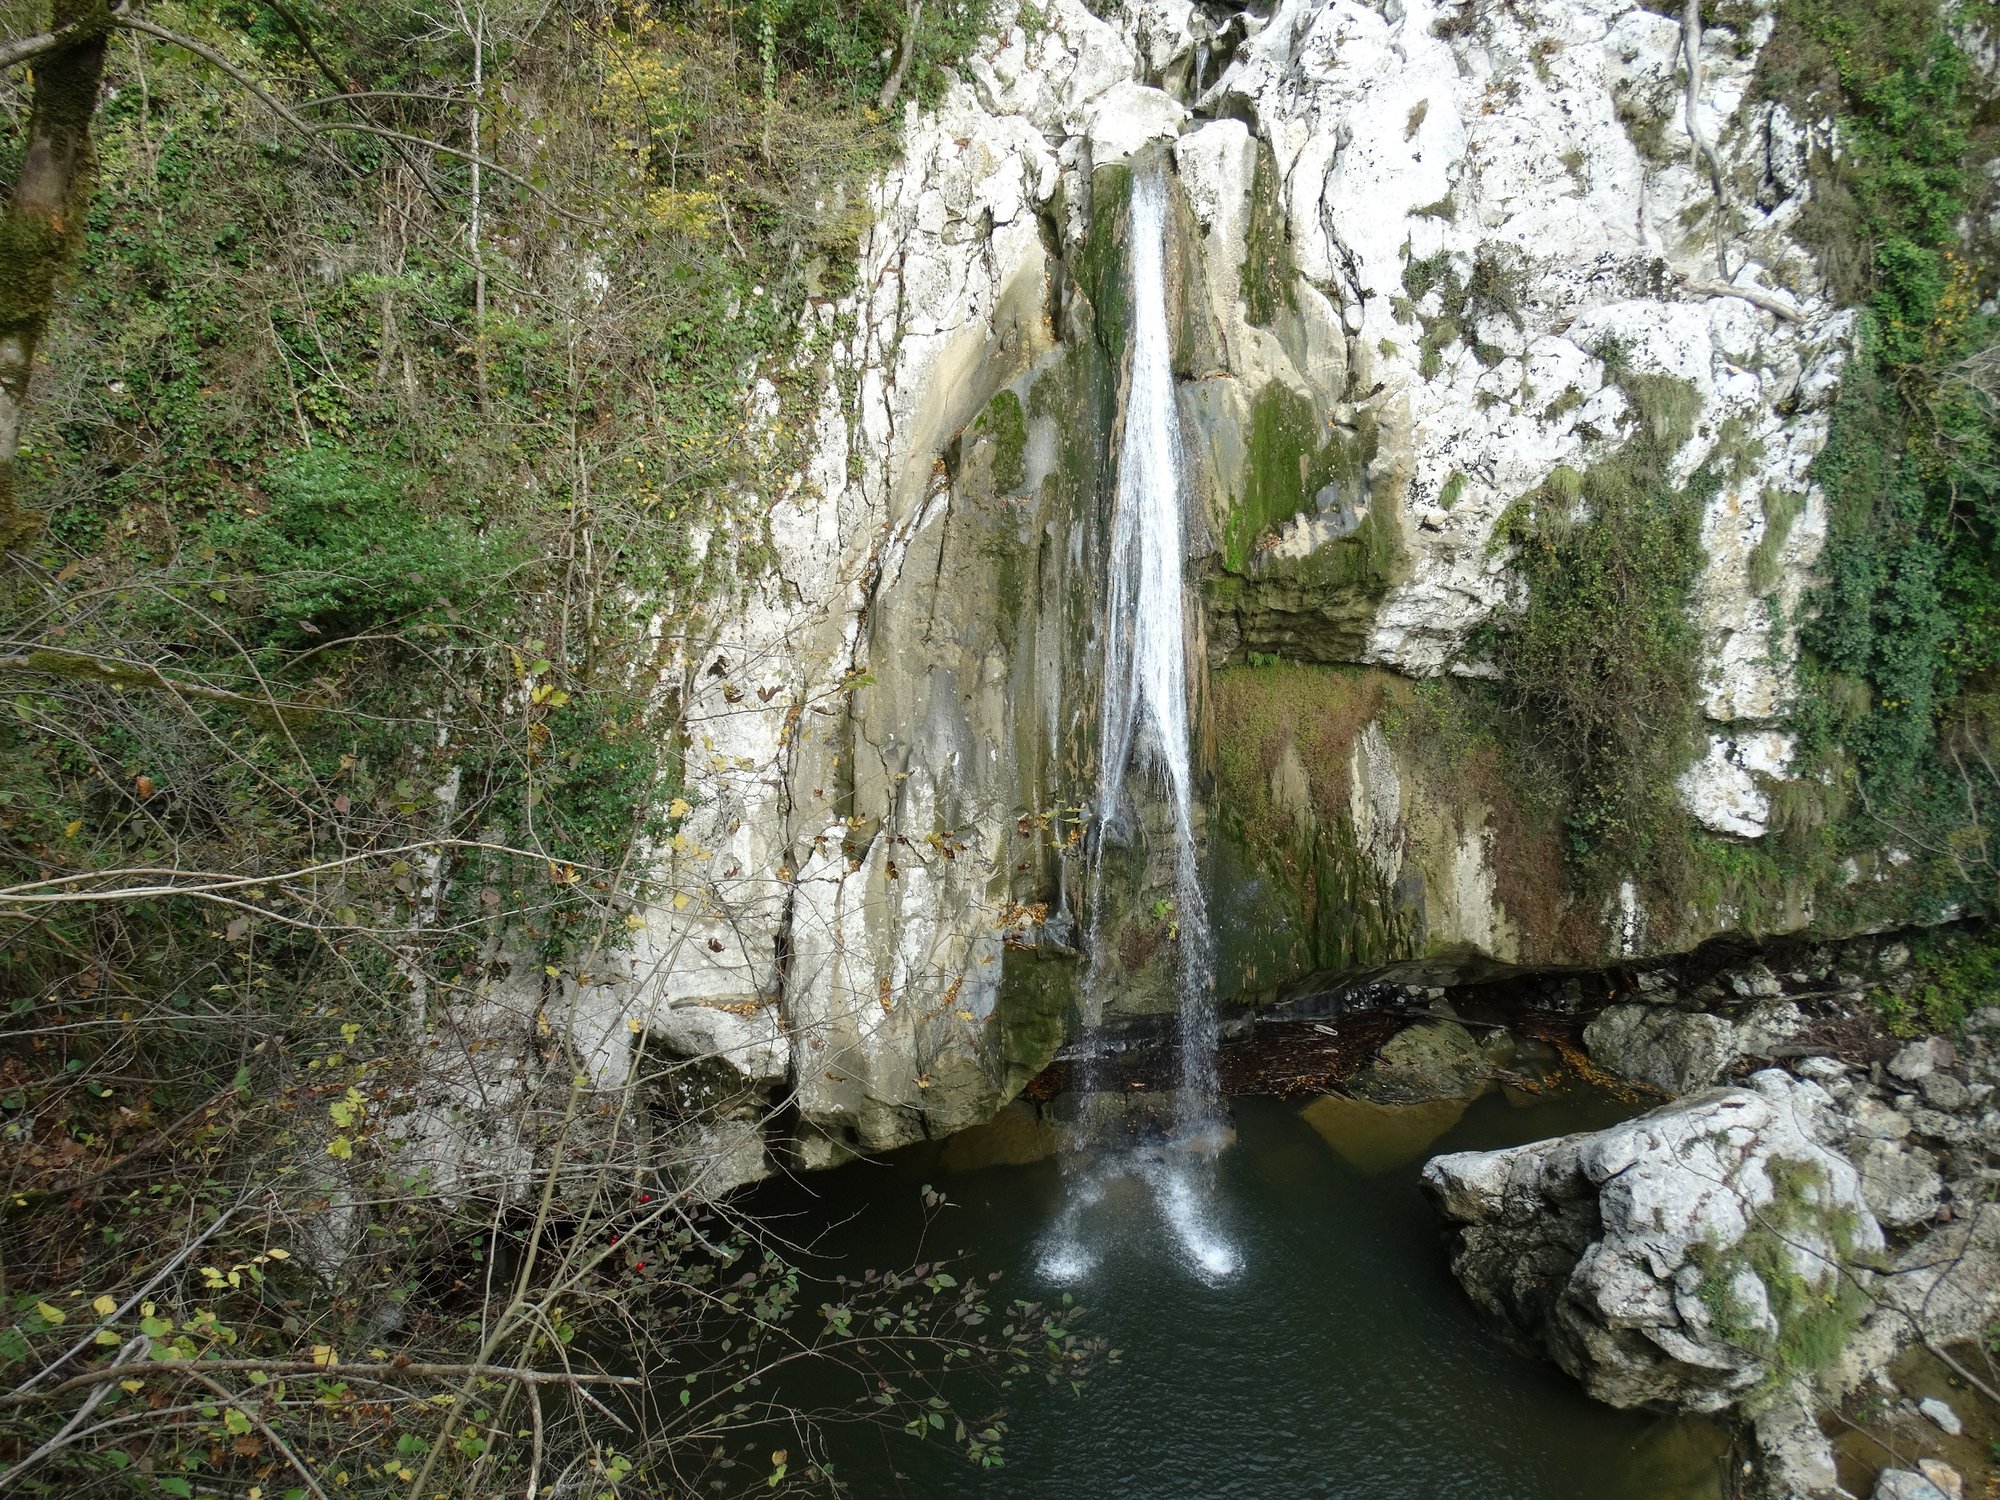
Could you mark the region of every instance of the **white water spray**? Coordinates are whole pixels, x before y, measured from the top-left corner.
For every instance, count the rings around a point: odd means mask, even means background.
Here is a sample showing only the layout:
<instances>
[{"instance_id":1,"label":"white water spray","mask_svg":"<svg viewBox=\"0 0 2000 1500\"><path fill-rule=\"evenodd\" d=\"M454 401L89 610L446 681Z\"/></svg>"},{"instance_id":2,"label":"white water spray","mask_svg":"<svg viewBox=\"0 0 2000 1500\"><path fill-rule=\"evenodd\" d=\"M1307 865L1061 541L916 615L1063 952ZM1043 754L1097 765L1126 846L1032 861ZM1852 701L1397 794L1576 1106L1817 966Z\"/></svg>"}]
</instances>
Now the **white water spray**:
<instances>
[{"instance_id":1,"label":"white water spray","mask_svg":"<svg viewBox=\"0 0 2000 1500\"><path fill-rule=\"evenodd\" d=\"M1096 818L1098 838L1091 865L1086 1025L1096 1031L1108 991L1122 978L1096 924L1102 908L1102 849L1110 831L1137 815L1132 789L1147 776L1166 796L1171 814L1179 1069L1173 1139L1124 1161L1105 1159L1101 1147L1074 1172L1069 1200L1043 1257L1044 1272L1059 1280L1079 1277L1097 1258L1083 1243L1082 1221L1112 1178L1135 1178L1146 1186L1159 1217L1190 1267L1207 1279L1222 1279L1238 1269L1239 1258L1212 1225L1213 1155L1222 1133L1215 1056L1218 1035L1213 996L1213 949L1194 831L1188 690L1188 631L1183 572L1186 553L1180 429L1167 318L1164 242L1166 186L1158 168L1134 178L1129 230L1132 301L1129 380L1117 474L1109 568Z\"/></svg>"}]
</instances>

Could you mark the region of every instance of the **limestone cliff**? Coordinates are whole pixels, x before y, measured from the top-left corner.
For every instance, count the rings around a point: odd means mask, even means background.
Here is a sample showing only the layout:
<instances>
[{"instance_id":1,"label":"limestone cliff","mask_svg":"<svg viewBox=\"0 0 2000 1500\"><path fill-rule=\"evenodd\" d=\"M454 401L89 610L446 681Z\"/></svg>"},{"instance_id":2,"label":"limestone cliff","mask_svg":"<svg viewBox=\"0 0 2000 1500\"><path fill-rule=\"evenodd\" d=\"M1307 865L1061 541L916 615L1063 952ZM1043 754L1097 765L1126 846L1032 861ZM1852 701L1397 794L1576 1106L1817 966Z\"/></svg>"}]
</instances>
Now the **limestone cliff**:
<instances>
[{"instance_id":1,"label":"limestone cliff","mask_svg":"<svg viewBox=\"0 0 2000 1500\"><path fill-rule=\"evenodd\" d=\"M757 538L710 538L766 565L677 665L686 716L684 815L658 856L665 890L627 955L570 985L580 1039L616 1075L626 1046L721 1059L750 1108L673 1107L673 1128L701 1133L728 1180L762 1171L767 1144L815 1166L983 1119L1047 1060L1068 1022L1096 709L1095 634L1128 319L1121 225L1133 167L1171 173L1170 316L1194 489L1202 741L1224 1002L1267 998L1303 974L1394 962L1588 961L1688 945L1721 929L1808 923L1810 891L1747 912L1730 890L1660 909L1642 869L1610 900L1566 890L1559 843L1522 811L1490 756L1443 757L1430 679L1492 675L1480 628L1524 602L1508 508L1608 460L1651 423L1675 485L1703 474L1695 590L1707 745L1678 783L1688 808L1718 836L1758 839L1788 767L1791 630L1826 521L1809 474L1852 330L1796 236L1816 126L1748 93L1772 19L1756 5L1701 40L1702 88L1685 118L1679 22L1627 0L1545 0L1476 9L1409 0L1284 0L1267 14L1181 0L1130 0L1105 14L1058 0L1012 7L935 110L905 115L903 161L874 187L852 290L813 309L805 355L823 375L817 412L793 414L760 390L752 440L778 445L805 415L804 457ZM1138 901L1106 918L1131 978L1128 1013L1153 1009L1170 903ZM1717 152L1715 179L1690 146L1688 119ZM781 1140L756 1122L773 1101Z\"/></svg>"}]
</instances>

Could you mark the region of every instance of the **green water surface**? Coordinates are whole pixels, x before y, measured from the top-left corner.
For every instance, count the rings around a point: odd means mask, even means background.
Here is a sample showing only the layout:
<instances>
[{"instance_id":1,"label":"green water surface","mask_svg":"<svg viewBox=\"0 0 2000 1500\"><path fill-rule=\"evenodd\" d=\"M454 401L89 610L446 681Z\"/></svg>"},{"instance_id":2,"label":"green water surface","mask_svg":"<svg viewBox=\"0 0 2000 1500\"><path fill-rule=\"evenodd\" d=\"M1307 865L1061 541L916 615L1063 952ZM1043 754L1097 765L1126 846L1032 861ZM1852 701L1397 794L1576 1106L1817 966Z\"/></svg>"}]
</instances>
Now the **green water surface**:
<instances>
[{"instance_id":1,"label":"green water surface","mask_svg":"<svg viewBox=\"0 0 2000 1500\"><path fill-rule=\"evenodd\" d=\"M1721 1437L1709 1423L1599 1407L1556 1368L1517 1356L1485 1336L1450 1274L1436 1216L1417 1186L1422 1155L1380 1170L1381 1151L1349 1152L1379 1167L1371 1176L1347 1162L1290 1102L1245 1097L1233 1101L1236 1135L1220 1158L1207 1227L1241 1268L1227 1277L1203 1276L1141 1176L1113 1177L1078 1227L1095 1263L1067 1288L1089 1309L1086 1332L1108 1336L1120 1355L1076 1393L1037 1384L1012 1393L1005 1467L981 1472L944 1444L848 1425L826 1434L838 1477L859 1497L1104 1497L1108 1500L1275 1500L1279 1497L1369 1497L1374 1500L1682 1500L1720 1495ZM857 1164L804 1182L773 1185L760 1203L825 1257L806 1264L829 1274L965 1251L977 1270L1000 1269L1010 1296L1043 1298L1064 1290L1046 1275L1051 1233L1068 1201L1055 1161L941 1175L934 1158ZM1610 1123L1633 1106L1576 1093L1525 1108L1494 1093L1473 1104L1431 1151L1497 1147ZM927 1223L919 1192L926 1182L948 1197Z\"/></svg>"}]
</instances>

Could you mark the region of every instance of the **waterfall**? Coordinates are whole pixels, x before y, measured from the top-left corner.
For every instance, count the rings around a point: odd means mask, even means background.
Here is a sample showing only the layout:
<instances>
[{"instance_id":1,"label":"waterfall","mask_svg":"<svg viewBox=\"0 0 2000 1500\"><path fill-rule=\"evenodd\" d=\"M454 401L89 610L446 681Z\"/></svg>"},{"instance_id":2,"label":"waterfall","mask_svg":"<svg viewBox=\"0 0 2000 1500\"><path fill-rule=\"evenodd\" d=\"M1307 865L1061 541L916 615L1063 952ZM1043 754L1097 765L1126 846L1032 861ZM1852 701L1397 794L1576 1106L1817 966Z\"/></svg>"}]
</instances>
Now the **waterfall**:
<instances>
[{"instance_id":1,"label":"waterfall","mask_svg":"<svg viewBox=\"0 0 2000 1500\"><path fill-rule=\"evenodd\" d=\"M1103 834L1132 810L1130 784L1149 769L1164 786L1172 813L1180 1079L1177 1120L1184 1132L1202 1128L1217 1115L1212 944L1194 834L1183 565L1186 553L1180 432L1166 311L1163 174L1156 170L1134 179L1130 211L1130 268L1133 308L1129 383L1117 476L1109 570L1096 818L1100 836L1092 873L1093 921L1100 903ZM1093 930L1089 990L1093 1009L1100 1009L1106 985L1116 980Z\"/></svg>"},{"instance_id":2,"label":"waterfall","mask_svg":"<svg viewBox=\"0 0 2000 1500\"><path fill-rule=\"evenodd\" d=\"M1086 1058L1096 1057L1106 996L1123 980L1118 957L1102 929L1104 848L1118 830L1139 826L1141 789L1165 794L1173 849L1173 951L1177 1007L1178 1086L1171 1137L1123 1154L1111 1152L1086 1097L1080 1152L1070 1166L1069 1199L1044 1258L1044 1271L1063 1280L1076 1278L1096 1260L1084 1241L1084 1218L1118 1181L1137 1178L1186 1259L1204 1276L1220 1279L1239 1268L1238 1256L1213 1229L1213 1156L1222 1136L1216 1059L1213 942L1201 880L1194 822L1184 564L1187 550L1180 427L1167 321L1164 170L1157 166L1134 177L1130 205L1130 362L1114 502L1107 583L1098 779L1093 809L1097 835L1089 865L1090 918L1085 992Z\"/></svg>"}]
</instances>

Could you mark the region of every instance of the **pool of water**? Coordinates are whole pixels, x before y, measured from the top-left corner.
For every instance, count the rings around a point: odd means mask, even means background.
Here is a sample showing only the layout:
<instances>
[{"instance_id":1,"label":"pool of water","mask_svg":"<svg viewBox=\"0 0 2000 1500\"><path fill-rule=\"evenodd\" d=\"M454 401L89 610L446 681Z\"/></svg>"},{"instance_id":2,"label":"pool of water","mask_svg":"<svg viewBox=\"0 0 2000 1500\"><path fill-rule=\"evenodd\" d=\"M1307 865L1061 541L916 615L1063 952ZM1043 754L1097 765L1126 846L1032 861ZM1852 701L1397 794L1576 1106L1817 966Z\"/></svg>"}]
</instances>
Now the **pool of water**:
<instances>
[{"instance_id":1,"label":"pool of water","mask_svg":"<svg viewBox=\"0 0 2000 1500\"><path fill-rule=\"evenodd\" d=\"M767 1190L760 1209L785 1216L790 1235L814 1238L821 1271L856 1270L964 1250L980 1270L1001 1270L1012 1296L1046 1297L1067 1288L1088 1308L1087 1332L1108 1336L1120 1357L1075 1392L1036 1385L1013 1393L1005 1468L980 1472L943 1444L845 1426L827 1436L838 1474L857 1496L1112 1497L1116 1500L1264 1500L1292 1496L1502 1500L1694 1500L1721 1494L1722 1438L1709 1423L1602 1408L1555 1368L1516 1356L1484 1335L1449 1272L1436 1217L1417 1186L1422 1158L1436 1150L1496 1147L1609 1123L1632 1106L1575 1091L1542 1103L1491 1095L1468 1108L1428 1150L1424 1142L1441 1121L1413 1128L1258 1097L1234 1100L1235 1136L1215 1160L1216 1189L1194 1236L1163 1196L1157 1167L1104 1175L1096 1203L1065 1220L1071 1201L1055 1161L945 1173L935 1155L864 1164ZM919 1195L926 1182L949 1200L927 1216ZM1071 1239L1088 1250L1081 1263L1060 1253Z\"/></svg>"}]
</instances>

